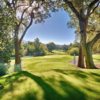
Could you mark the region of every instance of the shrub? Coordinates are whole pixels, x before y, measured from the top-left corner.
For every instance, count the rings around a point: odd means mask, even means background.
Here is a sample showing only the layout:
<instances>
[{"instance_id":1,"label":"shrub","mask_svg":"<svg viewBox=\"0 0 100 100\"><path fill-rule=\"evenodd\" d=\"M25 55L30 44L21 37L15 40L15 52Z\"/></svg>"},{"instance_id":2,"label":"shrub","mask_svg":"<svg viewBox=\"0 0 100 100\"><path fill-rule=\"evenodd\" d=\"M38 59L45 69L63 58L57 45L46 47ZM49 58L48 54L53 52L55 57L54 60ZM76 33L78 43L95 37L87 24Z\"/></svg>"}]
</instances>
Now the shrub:
<instances>
[{"instance_id":1,"label":"shrub","mask_svg":"<svg viewBox=\"0 0 100 100\"><path fill-rule=\"evenodd\" d=\"M6 67L8 66L2 63L0 63L0 76L2 76L6 74L7 74L7 70L8 68Z\"/></svg>"},{"instance_id":2,"label":"shrub","mask_svg":"<svg viewBox=\"0 0 100 100\"><path fill-rule=\"evenodd\" d=\"M72 48L70 49L66 52L69 52L67 53L73 56L75 53L75 55L79 55L79 49L77 48Z\"/></svg>"}]
</instances>

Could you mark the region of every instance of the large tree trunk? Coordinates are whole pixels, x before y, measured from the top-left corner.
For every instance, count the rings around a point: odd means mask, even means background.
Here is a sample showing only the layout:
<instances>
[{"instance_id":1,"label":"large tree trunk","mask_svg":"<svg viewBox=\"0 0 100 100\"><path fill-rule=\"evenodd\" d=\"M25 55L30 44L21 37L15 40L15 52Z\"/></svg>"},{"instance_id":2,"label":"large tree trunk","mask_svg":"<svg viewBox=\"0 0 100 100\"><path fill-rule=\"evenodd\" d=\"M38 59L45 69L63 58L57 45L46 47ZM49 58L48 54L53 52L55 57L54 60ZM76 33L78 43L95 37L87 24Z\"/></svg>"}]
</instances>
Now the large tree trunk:
<instances>
[{"instance_id":1,"label":"large tree trunk","mask_svg":"<svg viewBox=\"0 0 100 100\"><path fill-rule=\"evenodd\" d=\"M84 61L84 57L82 49L82 46L80 44L79 53L79 54L77 66L81 68L85 68Z\"/></svg>"},{"instance_id":2,"label":"large tree trunk","mask_svg":"<svg viewBox=\"0 0 100 100\"><path fill-rule=\"evenodd\" d=\"M87 24L87 20L85 19L82 20L81 18L80 23L81 37L81 44L84 56L85 56L86 68L93 68L91 69L96 68L93 61L92 54L92 49L90 44L86 43L86 39L87 33L86 35Z\"/></svg>"},{"instance_id":3,"label":"large tree trunk","mask_svg":"<svg viewBox=\"0 0 100 100\"><path fill-rule=\"evenodd\" d=\"M15 35L16 33L15 38L15 64L14 71L21 71L22 70L21 66L21 62L20 51L20 46L18 38L18 34L16 32Z\"/></svg>"},{"instance_id":4,"label":"large tree trunk","mask_svg":"<svg viewBox=\"0 0 100 100\"><path fill-rule=\"evenodd\" d=\"M87 43L85 49L84 47L85 51L85 58L86 64L86 68L95 69L97 67L95 67L92 55L92 49L91 45Z\"/></svg>"}]
</instances>

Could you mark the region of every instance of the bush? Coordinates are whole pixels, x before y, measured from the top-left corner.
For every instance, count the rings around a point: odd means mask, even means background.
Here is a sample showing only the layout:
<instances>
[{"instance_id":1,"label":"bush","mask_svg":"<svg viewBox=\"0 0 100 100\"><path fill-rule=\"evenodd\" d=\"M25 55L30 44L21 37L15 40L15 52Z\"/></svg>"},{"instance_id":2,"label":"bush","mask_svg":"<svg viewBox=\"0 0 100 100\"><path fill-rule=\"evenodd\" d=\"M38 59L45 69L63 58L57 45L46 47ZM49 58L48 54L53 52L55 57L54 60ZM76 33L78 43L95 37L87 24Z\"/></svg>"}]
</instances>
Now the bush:
<instances>
[{"instance_id":1,"label":"bush","mask_svg":"<svg viewBox=\"0 0 100 100\"><path fill-rule=\"evenodd\" d=\"M67 53L73 56L73 55L77 55L75 56L79 55L79 49L77 48L72 48L68 50Z\"/></svg>"},{"instance_id":2,"label":"bush","mask_svg":"<svg viewBox=\"0 0 100 100\"><path fill-rule=\"evenodd\" d=\"M2 63L2 65L0 62L0 76L2 76L6 74L7 74L7 69L8 69L6 65Z\"/></svg>"},{"instance_id":3,"label":"bush","mask_svg":"<svg viewBox=\"0 0 100 100\"><path fill-rule=\"evenodd\" d=\"M44 56L46 54L44 50L40 50L42 51L35 51L33 54L33 56Z\"/></svg>"}]
</instances>

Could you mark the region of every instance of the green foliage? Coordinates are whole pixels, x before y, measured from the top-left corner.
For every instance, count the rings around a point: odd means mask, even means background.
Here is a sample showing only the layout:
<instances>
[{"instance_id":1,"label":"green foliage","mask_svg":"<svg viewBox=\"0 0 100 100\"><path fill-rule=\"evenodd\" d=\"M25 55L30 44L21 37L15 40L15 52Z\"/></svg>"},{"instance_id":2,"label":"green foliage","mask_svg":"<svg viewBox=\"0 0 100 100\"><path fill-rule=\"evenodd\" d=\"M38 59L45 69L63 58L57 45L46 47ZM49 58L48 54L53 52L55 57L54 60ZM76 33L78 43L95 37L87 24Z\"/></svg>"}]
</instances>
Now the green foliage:
<instances>
[{"instance_id":1,"label":"green foliage","mask_svg":"<svg viewBox=\"0 0 100 100\"><path fill-rule=\"evenodd\" d=\"M33 53L34 51L33 55L36 56L41 56L45 55L45 51L42 44L41 44L39 39L37 38L35 39L33 45L34 43L34 49Z\"/></svg>"},{"instance_id":2,"label":"green foliage","mask_svg":"<svg viewBox=\"0 0 100 100\"><path fill-rule=\"evenodd\" d=\"M7 66L2 63L0 63L0 76L2 76L6 74L7 74L7 68L8 70Z\"/></svg>"},{"instance_id":3,"label":"green foliage","mask_svg":"<svg viewBox=\"0 0 100 100\"><path fill-rule=\"evenodd\" d=\"M4 35L0 37L0 62L5 63L9 63L12 52L12 40L9 35L10 34L2 34ZM6 35L6 36L5 37L5 35Z\"/></svg>"},{"instance_id":4,"label":"green foliage","mask_svg":"<svg viewBox=\"0 0 100 100\"><path fill-rule=\"evenodd\" d=\"M27 48L29 47L26 46L28 45L22 42L21 45L20 52L21 56L26 56L27 54L27 50L28 52Z\"/></svg>"},{"instance_id":5,"label":"green foliage","mask_svg":"<svg viewBox=\"0 0 100 100\"><path fill-rule=\"evenodd\" d=\"M75 56L79 55L79 48L72 48L68 50L67 53L71 55L77 55Z\"/></svg>"},{"instance_id":6,"label":"green foliage","mask_svg":"<svg viewBox=\"0 0 100 100\"><path fill-rule=\"evenodd\" d=\"M15 26L13 15L13 11L5 5L4 1L2 1L4 0L0 1L0 62L4 63L8 63L10 60L12 49L12 38L11 38L13 30L14 24Z\"/></svg>"},{"instance_id":7,"label":"green foliage","mask_svg":"<svg viewBox=\"0 0 100 100\"><path fill-rule=\"evenodd\" d=\"M28 42L26 45L25 43L26 47L25 47L27 50L27 55L36 56L41 56L45 55L48 50L46 46L47 45L42 44L37 37L34 41L35 42Z\"/></svg>"},{"instance_id":8,"label":"green foliage","mask_svg":"<svg viewBox=\"0 0 100 100\"><path fill-rule=\"evenodd\" d=\"M49 43L48 42L47 47L49 51L49 52L53 52L51 51L54 50L56 46L52 41L51 43Z\"/></svg>"},{"instance_id":9,"label":"green foliage","mask_svg":"<svg viewBox=\"0 0 100 100\"><path fill-rule=\"evenodd\" d=\"M72 55L79 55L79 43L75 42L75 43L72 44L72 42L69 46L67 52L67 54Z\"/></svg>"}]
</instances>

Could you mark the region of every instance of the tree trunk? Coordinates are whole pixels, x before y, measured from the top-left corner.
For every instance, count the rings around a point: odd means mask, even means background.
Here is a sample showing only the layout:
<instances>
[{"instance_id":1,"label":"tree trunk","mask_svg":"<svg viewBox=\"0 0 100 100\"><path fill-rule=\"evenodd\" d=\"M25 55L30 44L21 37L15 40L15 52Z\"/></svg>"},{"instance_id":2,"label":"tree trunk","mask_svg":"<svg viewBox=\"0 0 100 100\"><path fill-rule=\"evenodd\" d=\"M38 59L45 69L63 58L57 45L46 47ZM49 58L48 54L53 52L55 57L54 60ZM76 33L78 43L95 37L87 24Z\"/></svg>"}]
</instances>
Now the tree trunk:
<instances>
[{"instance_id":1,"label":"tree trunk","mask_svg":"<svg viewBox=\"0 0 100 100\"><path fill-rule=\"evenodd\" d=\"M86 68L92 69L96 69L96 67L95 67L92 55L92 49L91 45L87 43L85 49L84 47L85 51L85 58L86 64Z\"/></svg>"},{"instance_id":2,"label":"tree trunk","mask_svg":"<svg viewBox=\"0 0 100 100\"><path fill-rule=\"evenodd\" d=\"M82 46L80 44L79 53L79 54L77 66L81 68L85 68L84 61L84 57L82 49Z\"/></svg>"},{"instance_id":3,"label":"tree trunk","mask_svg":"<svg viewBox=\"0 0 100 100\"><path fill-rule=\"evenodd\" d=\"M80 32L81 36L81 41L82 51L85 58L86 66L86 68L93 68L91 69L96 68L93 61L92 54L92 49L90 44L86 43L86 39L87 33L86 35L87 23L88 23L87 19L83 18L82 19L81 18L79 22L80 28L81 34Z\"/></svg>"},{"instance_id":4,"label":"tree trunk","mask_svg":"<svg viewBox=\"0 0 100 100\"><path fill-rule=\"evenodd\" d=\"M16 34L15 37L15 64L14 71L21 71L22 70L21 65L20 50L20 46L18 38L18 34L14 33Z\"/></svg>"}]
</instances>

